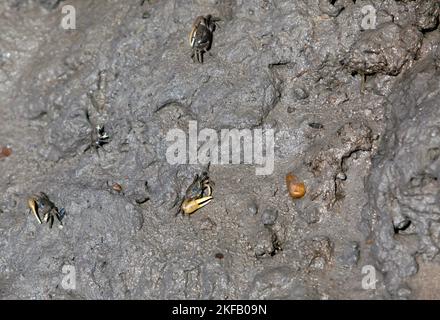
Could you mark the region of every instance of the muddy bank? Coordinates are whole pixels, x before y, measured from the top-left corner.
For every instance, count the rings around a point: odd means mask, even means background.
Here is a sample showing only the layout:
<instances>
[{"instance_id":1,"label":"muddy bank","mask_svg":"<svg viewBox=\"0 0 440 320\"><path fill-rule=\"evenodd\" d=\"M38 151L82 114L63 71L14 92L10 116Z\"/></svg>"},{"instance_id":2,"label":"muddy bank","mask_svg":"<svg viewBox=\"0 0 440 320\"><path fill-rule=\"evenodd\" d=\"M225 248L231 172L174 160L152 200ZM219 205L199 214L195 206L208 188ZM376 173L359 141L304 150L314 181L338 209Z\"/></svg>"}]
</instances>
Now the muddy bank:
<instances>
[{"instance_id":1,"label":"muddy bank","mask_svg":"<svg viewBox=\"0 0 440 320\"><path fill-rule=\"evenodd\" d=\"M237 1L114 1L111 5L100 1L34 1L8 0L0 4L0 146L12 151L0 159L0 292L1 298L199 299L338 299L419 298L427 295L430 277L419 276L418 269L428 274L438 263L438 82L439 1L368 1L376 11L375 29L363 28L364 1ZM189 217L174 214L195 176L207 168L201 164L170 164L166 157L168 132L177 128L188 134L189 121L196 121L199 129L223 129L274 130L274 171L267 175L256 175L256 164L210 165L208 174L213 183L213 201ZM195 16L208 13L220 18L211 49L201 64L192 62L188 36ZM66 210L62 229L40 225L28 211L26 197L43 190L58 207ZM288 194L284 176L293 171L308 188L305 197L294 201ZM61 29L61 6L70 4L76 8L76 30ZM376 290L362 288L363 267L371 265L377 270ZM62 284L64 266L73 266L76 271L76 289L65 289ZM110 137L96 150L97 126Z\"/></svg>"}]
</instances>

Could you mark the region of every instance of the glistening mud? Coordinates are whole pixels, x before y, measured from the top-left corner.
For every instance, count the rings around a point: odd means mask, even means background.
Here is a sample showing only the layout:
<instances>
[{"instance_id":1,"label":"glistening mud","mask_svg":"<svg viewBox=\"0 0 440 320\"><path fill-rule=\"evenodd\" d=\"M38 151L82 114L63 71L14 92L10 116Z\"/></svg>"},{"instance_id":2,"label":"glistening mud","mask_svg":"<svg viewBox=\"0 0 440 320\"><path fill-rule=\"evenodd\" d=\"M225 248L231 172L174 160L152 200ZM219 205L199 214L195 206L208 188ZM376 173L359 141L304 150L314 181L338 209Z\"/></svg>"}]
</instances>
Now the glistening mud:
<instances>
[{"instance_id":1,"label":"glistening mud","mask_svg":"<svg viewBox=\"0 0 440 320\"><path fill-rule=\"evenodd\" d=\"M395 299L438 298L440 224L439 185L440 166L439 73L440 65L439 2L434 0L337 1L207 0L177 1L5 0L0 3L0 293L1 299ZM167 135L172 129L187 132L190 121L219 133L223 129L274 131L273 173L256 175L256 162L209 166L209 184L194 178L208 168L204 163L171 164L167 159ZM29 211L27 199L43 191L49 199L32 202L44 220L45 204L64 210L63 228L41 224ZM61 9L68 4L75 8L76 18L74 29L64 29L61 22L68 12ZM190 214L174 215L183 201L200 206L200 198L210 202ZM295 175L288 183L303 183L305 193L294 199L296 185L286 184L286 174Z\"/></svg>"}]
</instances>

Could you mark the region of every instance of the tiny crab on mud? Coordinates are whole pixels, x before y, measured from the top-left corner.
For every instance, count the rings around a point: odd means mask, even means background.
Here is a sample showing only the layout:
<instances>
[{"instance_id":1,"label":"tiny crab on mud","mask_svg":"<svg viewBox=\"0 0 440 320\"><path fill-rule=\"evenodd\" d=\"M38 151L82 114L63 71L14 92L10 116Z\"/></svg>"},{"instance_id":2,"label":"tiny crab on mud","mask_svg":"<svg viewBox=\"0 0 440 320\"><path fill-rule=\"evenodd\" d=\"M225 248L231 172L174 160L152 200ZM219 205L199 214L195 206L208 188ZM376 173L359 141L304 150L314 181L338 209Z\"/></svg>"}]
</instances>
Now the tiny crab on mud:
<instances>
[{"instance_id":1,"label":"tiny crab on mud","mask_svg":"<svg viewBox=\"0 0 440 320\"><path fill-rule=\"evenodd\" d=\"M196 175L192 183L186 191L185 196L182 202L179 210L177 214L182 212L187 215L190 215L199 209L205 206L211 202L213 198L212 195L212 189L211 185L212 183L209 178L207 172L203 172L202 175Z\"/></svg>"},{"instance_id":2,"label":"tiny crab on mud","mask_svg":"<svg viewBox=\"0 0 440 320\"><path fill-rule=\"evenodd\" d=\"M94 127L92 121L91 121L88 113L86 113L86 116L88 121L92 126L91 137L91 141L90 143L84 151L84 153L88 151L89 149L94 148L96 152L106 144L110 142L109 141L110 137L109 136L105 130L104 126L96 125L98 126Z\"/></svg>"},{"instance_id":3,"label":"tiny crab on mud","mask_svg":"<svg viewBox=\"0 0 440 320\"><path fill-rule=\"evenodd\" d=\"M95 130L92 130L91 137L91 142L84 152L88 151L89 149L93 147L94 147L96 151L104 145L108 143L109 136L105 131L104 127L100 125L96 126Z\"/></svg>"},{"instance_id":4,"label":"tiny crab on mud","mask_svg":"<svg viewBox=\"0 0 440 320\"><path fill-rule=\"evenodd\" d=\"M192 29L190 33L189 38L190 45L192 49L192 53L191 57L195 62L196 58L199 63L203 63L203 54L211 49L213 38L213 33L215 30L217 25L216 22L221 20L220 19L212 17L212 15L205 16L198 16L195 20L192 26Z\"/></svg>"},{"instance_id":5,"label":"tiny crab on mud","mask_svg":"<svg viewBox=\"0 0 440 320\"><path fill-rule=\"evenodd\" d=\"M58 210L58 209L45 193L41 192L28 198L28 206L33 214L40 224L43 222L50 223L49 227L52 228L54 220L54 215L60 223L61 228L63 225L61 221L65 213L65 209ZM43 219L42 221L39 214L43 215Z\"/></svg>"}]
</instances>

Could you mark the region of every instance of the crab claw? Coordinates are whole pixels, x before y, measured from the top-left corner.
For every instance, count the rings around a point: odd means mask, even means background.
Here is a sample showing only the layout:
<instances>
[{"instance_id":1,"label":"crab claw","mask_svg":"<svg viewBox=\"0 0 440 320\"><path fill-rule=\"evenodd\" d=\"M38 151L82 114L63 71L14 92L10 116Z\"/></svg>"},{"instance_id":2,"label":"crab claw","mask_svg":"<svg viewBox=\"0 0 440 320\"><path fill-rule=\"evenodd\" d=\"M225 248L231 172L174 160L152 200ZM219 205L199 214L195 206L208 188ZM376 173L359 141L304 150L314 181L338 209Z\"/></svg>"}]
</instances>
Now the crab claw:
<instances>
[{"instance_id":1,"label":"crab claw","mask_svg":"<svg viewBox=\"0 0 440 320\"><path fill-rule=\"evenodd\" d=\"M50 212L46 212L48 213L45 213L43 217L43 220L46 224L49 220L50 216Z\"/></svg>"},{"instance_id":2,"label":"crab claw","mask_svg":"<svg viewBox=\"0 0 440 320\"><path fill-rule=\"evenodd\" d=\"M198 16L195 20L192 26L192 29L189 35L189 40L191 47L193 47L195 42L196 37L195 36L197 31L198 25L202 23L205 19L203 16Z\"/></svg>"},{"instance_id":3,"label":"crab claw","mask_svg":"<svg viewBox=\"0 0 440 320\"><path fill-rule=\"evenodd\" d=\"M195 39L195 34L197 27L195 26L194 25L189 35L189 42L191 47L194 47Z\"/></svg>"},{"instance_id":4,"label":"crab claw","mask_svg":"<svg viewBox=\"0 0 440 320\"><path fill-rule=\"evenodd\" d=\"M181 208L184 213L189 215L193 213L199 209L205 206L210 203L213 198L212 196L208 196L197 199L187 200L183 201Z\"/></svg>"},{"instance_id":5,"label":"crab claw","mask_svg":"<svg viewBox=\"0 0 440 320\"><path fill-rule=\"evenodd\" d=\"M36 200L34 199L36 198L29 198L28 201L28 206L33 214L40 224L42 224L42 222L38 214L38 205Z\"/></svg>"}]
</instances>

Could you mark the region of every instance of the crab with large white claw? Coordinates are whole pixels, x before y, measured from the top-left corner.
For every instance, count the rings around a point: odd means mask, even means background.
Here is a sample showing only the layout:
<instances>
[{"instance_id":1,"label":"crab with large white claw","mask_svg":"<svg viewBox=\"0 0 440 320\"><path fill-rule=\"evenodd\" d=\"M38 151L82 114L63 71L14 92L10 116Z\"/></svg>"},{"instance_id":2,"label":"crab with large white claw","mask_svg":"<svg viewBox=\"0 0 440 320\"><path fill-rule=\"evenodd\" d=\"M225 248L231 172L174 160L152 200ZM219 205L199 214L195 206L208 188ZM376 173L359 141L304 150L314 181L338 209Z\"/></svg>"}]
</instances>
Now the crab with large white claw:
<instances>
[{"instance_id":1,"label":"crab with large white claw","mask_svg":"<svg viewBox=\"0 0 440 320\"><path fill-rule=\"evenodd\" d=\"M182 202L178 213L182 212L186 215L190 215L192 214L201 208L207 205L211 202L213 198L212 193L212 183L209 178L207 172L205 172L200 175L196 175L192 183L186 191L184 200Z\"/></svg>"},{"instance_id":2,"label":"crab with large white claw","mask_svg":"<svg viewBox=\"0 0 440 320\"><path fill-rule=\"evenodd\" d=\"M63 226L62 219L65 214L65 210L63 207L60 211L44 192L40 192L40 193L33 195L29 197L27 202L31 213L32 213L39 223L40 224L44 223L49 223L49 227L52 228L54 221L55 216L60 224L60 228L64 227ZM43 216L42 220L40 215Z\"/></svg>"}]
</instances>

